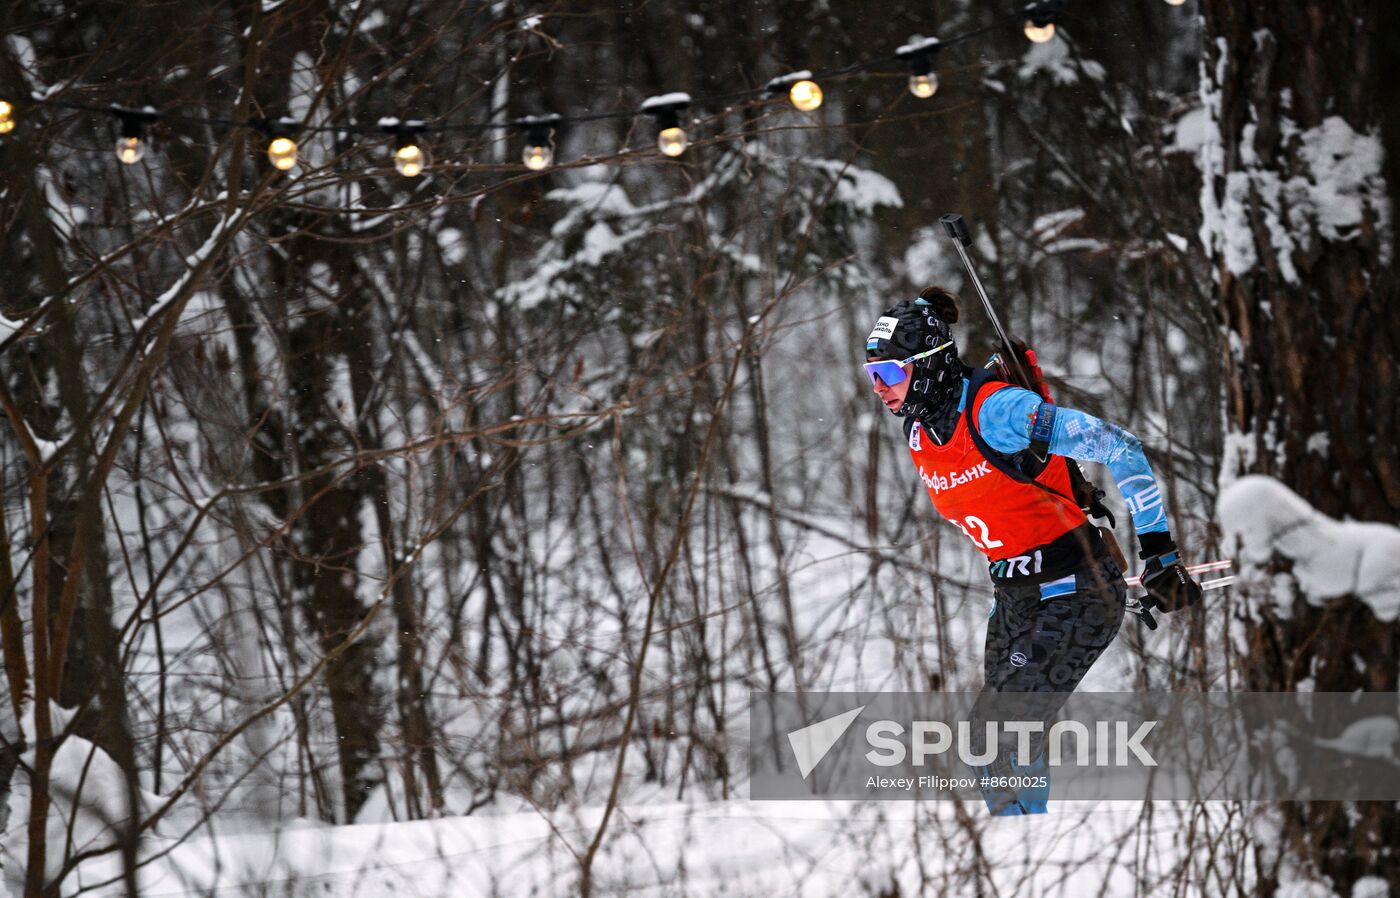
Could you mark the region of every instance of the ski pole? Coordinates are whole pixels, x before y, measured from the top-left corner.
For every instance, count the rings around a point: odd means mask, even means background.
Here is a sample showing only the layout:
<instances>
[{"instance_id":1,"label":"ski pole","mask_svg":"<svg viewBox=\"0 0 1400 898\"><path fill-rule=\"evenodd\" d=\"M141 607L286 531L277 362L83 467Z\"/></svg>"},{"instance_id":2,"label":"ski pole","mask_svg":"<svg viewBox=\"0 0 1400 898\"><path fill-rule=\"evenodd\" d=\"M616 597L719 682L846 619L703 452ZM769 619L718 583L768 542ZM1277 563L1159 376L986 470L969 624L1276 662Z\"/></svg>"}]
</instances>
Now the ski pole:
<instances>
[{"instance_id":1,"label":"ski pole","mask_svg":"<svg viewBox=\"0 0 1400 898\"><path fill-rule=\"evenodd\" d=\"M1187 572L1194 575L1204 573L1226 570L1232 567L1233 561L1228 558L1214 561L1198 563L1186 567ZM1132 586L1141 585L1141 575L1124 578L1128 585Z\"/></svg>"},{"instance_id":2,"label":"ski pole","mask_svg":"<svg viewBox=\"0 0 1400 898\"><path fill-rule=\"evenodd\" d=\"M1129 596L1124 604L1126 610L1139 616L1142 622L1151 630L1157 629L1157 624L1151 608L1142 601L1150 596ZM1195 574L1229 569L1233 564L1232 560L1226 559L1202 563L1187 567L1188 572ZM1233 584L1236 577L1233 574L1199 583L1203 592L1227 587ZM1141 585L1141 575L1125 579L1127 583L1134 586Z\"/></svg>"}]
</instances>

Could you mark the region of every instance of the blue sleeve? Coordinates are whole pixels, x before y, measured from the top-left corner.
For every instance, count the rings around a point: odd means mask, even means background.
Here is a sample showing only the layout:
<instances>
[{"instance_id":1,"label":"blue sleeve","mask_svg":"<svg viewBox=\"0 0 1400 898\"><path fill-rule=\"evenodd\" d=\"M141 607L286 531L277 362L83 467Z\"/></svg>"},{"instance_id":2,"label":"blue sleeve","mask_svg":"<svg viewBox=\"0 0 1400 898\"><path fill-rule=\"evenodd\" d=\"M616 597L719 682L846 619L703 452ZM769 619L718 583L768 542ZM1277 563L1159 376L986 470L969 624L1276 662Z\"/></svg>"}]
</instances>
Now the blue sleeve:
<instances>
[{"instance_id":1,"label":"blue sleeve","mask_svg":"<svg viewBox=\"0 0 1400 898\"><path fill-rule=\"evenodd\" d=\"M1104 464L1109 469L1132 516L1134 527L1139 533L1168 531L1165 508L1159 486L1138 439L1125 429L1077 410L1054 405L1054 416L1049 447L1053 454ZM977 423L982 436L993 449L1006 454L1013 454L1029 447L1032 423L1043 402L1038 395L1018 387L1006 387L995 392L982 403Z\"/></svg>"}]
</instances>

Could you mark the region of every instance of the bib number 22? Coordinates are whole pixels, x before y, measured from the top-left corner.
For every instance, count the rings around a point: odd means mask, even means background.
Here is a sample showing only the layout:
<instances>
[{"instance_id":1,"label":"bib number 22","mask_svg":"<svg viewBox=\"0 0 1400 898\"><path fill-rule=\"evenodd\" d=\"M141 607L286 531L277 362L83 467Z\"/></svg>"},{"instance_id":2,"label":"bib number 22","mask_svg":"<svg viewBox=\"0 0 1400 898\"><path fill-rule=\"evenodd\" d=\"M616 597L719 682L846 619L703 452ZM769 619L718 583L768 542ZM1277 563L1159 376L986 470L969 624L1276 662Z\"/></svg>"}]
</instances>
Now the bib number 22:
<instances>
[{"instance_id":1,"label":"bib number 22","mask_svg":"<svg viewBox=\"0 0 1400 898\"><path fill-rule=\"evenodd\" d=\"M968 515L961 521L954 519L949 520L980 548L989 549L1003 546L1003 542L992 538L984 521L976 516ZM974 535L974 529L979 535Z\"/></svg>"}]
</instances>

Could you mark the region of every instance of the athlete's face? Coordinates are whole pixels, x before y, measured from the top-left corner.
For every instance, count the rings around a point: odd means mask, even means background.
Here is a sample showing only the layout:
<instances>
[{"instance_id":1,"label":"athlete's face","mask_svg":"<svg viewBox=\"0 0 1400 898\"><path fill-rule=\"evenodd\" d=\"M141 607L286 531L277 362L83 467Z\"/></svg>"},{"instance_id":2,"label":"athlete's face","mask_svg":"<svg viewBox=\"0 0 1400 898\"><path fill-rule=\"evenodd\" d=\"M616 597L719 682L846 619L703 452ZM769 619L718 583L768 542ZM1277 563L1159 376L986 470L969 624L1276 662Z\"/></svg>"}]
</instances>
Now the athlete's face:
<instances>
[{"instance_id":1,"label":"athlete's face","mask_svg":"<svg viewBox=\"0 0 1400 898\"><path fill-rule=\"evenodd\" d=\"M902 366L906 376L898 383L892 386L885 384L883 380L876 376L872 385L873 390L890 411L898 411L906 399L911 384L912 362L907 362ZM874 361L878 359L870 359Z\"/></svg>"}]
</instances>

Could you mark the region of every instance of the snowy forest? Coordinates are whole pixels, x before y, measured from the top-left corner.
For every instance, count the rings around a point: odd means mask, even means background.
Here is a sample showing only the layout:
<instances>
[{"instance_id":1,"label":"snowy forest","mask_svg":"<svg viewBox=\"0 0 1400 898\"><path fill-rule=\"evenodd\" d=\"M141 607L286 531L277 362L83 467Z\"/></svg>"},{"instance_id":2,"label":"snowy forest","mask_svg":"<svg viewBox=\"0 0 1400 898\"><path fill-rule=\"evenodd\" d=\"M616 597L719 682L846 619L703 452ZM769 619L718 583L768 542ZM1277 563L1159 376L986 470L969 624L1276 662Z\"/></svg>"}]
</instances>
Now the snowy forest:
<instances>
[{"instance_id":1,"label":"snowy forest","mask_svg":"<svg viewBox=\"0 0 1400 898\"><path fill-rule=\"evenodd\" d=\"M1366 898L1400 894L1400 806L1393 802L1059 802L1041 819L992 819L974 802L751 801L747 783L750 692L978 690L990 590L981 556L931 508L900 431L860 371L867 333L883 309L936 283L960 295L959 351L976 366L995 350L994 332L938 219L959 212L972 228L971 256L1005 326L1035 347L1058 401L1120 424L1139 437L1162 484L1173 532L1188 560L1232 559L1234 583L1148 630L1130 618L1081 690L1397 692L1400 668L1400 314L1391 195L1400 175L1400 9L1381 0L1071 0L1054 6L1053 37L1028 41L1022 4L994 0L579 3L459 0L8 0L0 13L0 658L0 888L15 896L282 895L700 896L1223 895ZM685 151L663 154L644 101L679 93ZM801 71L820 73L821 105L805 112L768 82ZM897 48L940 36L922 91ZM1110 485L1119 541L1137 549L1128 513ZM395 169L409 141L425 154L416 177ZM285 171L268 158L274 137L296 142ZM1400 763L1400 730L1379 748Z\"/></svg>"}]
</instances>

